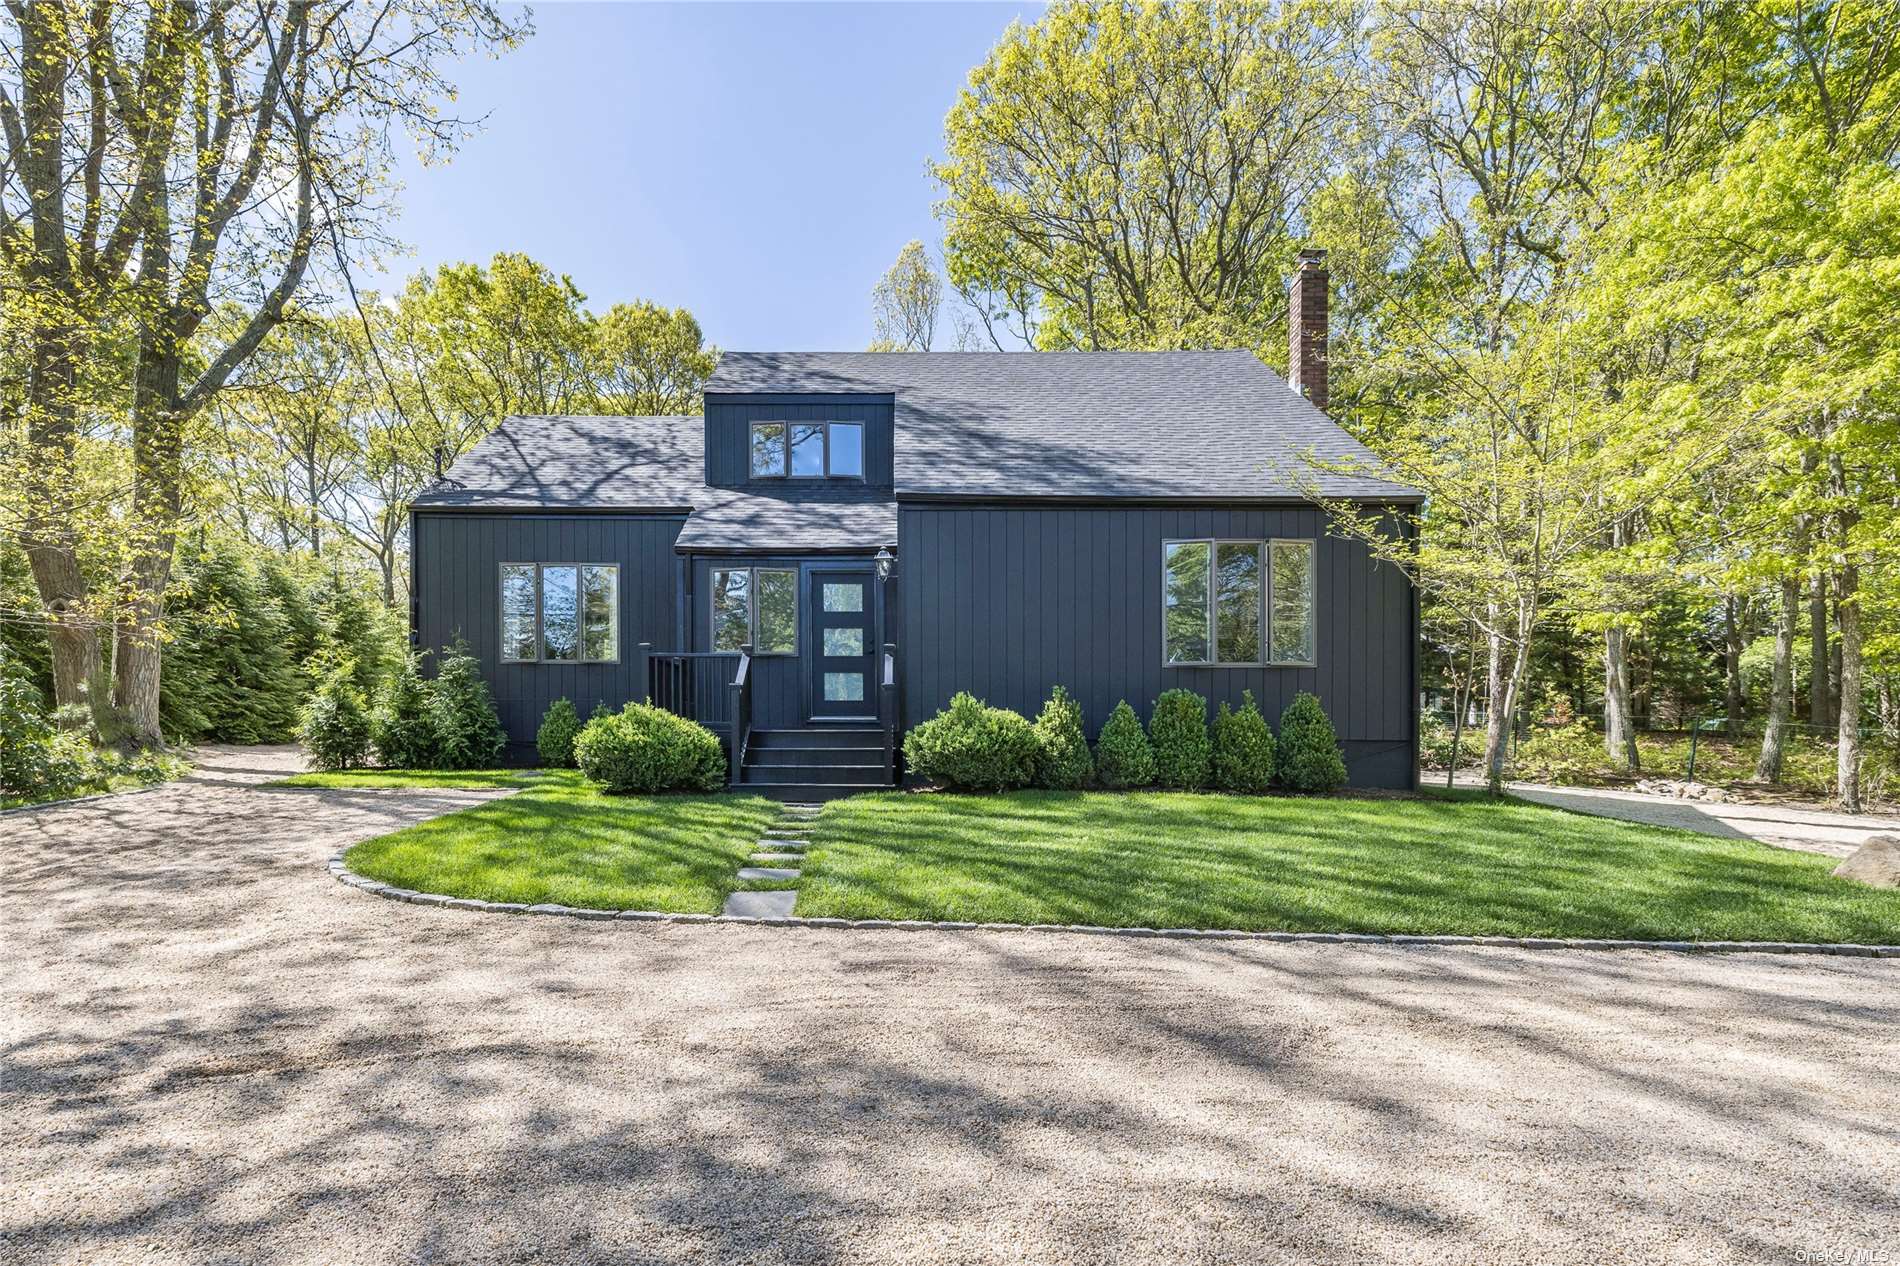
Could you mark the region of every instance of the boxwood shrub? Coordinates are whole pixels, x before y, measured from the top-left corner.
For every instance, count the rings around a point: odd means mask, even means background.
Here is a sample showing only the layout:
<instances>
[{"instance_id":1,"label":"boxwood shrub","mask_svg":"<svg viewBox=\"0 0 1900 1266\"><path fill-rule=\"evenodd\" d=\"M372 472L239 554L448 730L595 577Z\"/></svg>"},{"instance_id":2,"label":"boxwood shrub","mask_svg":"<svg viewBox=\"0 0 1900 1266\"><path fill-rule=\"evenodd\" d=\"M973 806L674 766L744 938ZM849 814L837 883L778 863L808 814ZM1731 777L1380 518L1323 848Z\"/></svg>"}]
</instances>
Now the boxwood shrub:
<instances>
[{"instance_id":1,"label":"boxwood shrub","mask_svg":"<svg viewBox=\"0 0 1900 1266\"><path fill-rule=\"evenodd\" d=\"M1062 686L1058 685L1044 707L1034 726L1038 746L1035 764L1035 781L1038 786L1053 789L1075 789L1087 786L1094 774L1093 761L1084 731L1084 720L1081 708Z\"/></svg>"},{"instance_id":2,"label":"boxwood shrub","mask_svg":"<svg viewBox=\"0 0 1900 1266\"><path fill-rule=\"evenodd\" d=\"M1334 728L1318 699L1310 693L1300 692L1284 711L1276 744L1276 773L1281 786L1287 790L1306 792L1331 792L1345 784L1346 771Z\"/></svg>"},{"instance_id":3,"label":"boxwood shrub","mask_svg":"<svg viewBox=\"0 0 1900 1266\"><path fill-rule=\"evenodd\" d=\"M1211 752L1208 732L1205 697L1185 689L1171 689L1162 693L1157 699L1149 730L1154 752L1157 779L1162 786L1178 790L1200 790L1208 784Z\"/></svg>"},{"instance_id":4,"label":"boxwood shrub","mask_svg":"<svg viewBox=\"0 0 1900 1266\"><path fill-rule=\"evenodd\" d=\"M543 765L552 768L571 768L575 766L574 746L582 725L577 710L569 699L561 697L548 707L537 733L537 749Z\"/></svg>"},{"instance_id":5,"label":"boxwood shrub","mask_svg":"<svg viewBox=\"0 0 1900 1266\"><path fill-rule=\"evenodd\" d=\"M1155 779L1155 759L1153 750L1137 716L1126 700L1120 700L1112 712L1099 737L1096 749L1096 774L1103 786L1117 789L1150 785Z\"/></svg>"},{"instance_id":6,"label":"boxwood shrub","mask_svg":"<svg viewBox=\"0 0 1900 1266\"><path fill-rule=\"evenodd\" d=\"M612 793L649 793L678 790L709 792L719 790L726 781L726 761L719 738L703 726L645 702L628 704L621 712L592 718L580 731L574 743L574 757L583 775Z\"/></svg>"},{"instance_id":7,"label":"boxwood shrub","mask_svg":"<svg viewBox=\"0 0 1900 1266\"><path fill-rule=\"evenodd\" d=\"M1241 709L1235 711L1223 700L1212 727L1213 765L1213 786L1224 791L1247 794L1258 794L1270 788L1275 772L1275 741L1269 725L1259 709L1250 690L1245 690Z\"/></svg>"},{"instance_id":8,"label":"boxwood shrub","mask_svg":"<svg viewBox=\"0 0 1900 1266\"><path fill-rule=\"evenodd\" d=\"M904 740L904 756L910 771L953 789L983 791L1005 790L1026 786L1034 775L1039 747L1035 730L1019 713L990 707L966 692L959 692L946 710L910 729Z\"/></svg>"}]
</instances>

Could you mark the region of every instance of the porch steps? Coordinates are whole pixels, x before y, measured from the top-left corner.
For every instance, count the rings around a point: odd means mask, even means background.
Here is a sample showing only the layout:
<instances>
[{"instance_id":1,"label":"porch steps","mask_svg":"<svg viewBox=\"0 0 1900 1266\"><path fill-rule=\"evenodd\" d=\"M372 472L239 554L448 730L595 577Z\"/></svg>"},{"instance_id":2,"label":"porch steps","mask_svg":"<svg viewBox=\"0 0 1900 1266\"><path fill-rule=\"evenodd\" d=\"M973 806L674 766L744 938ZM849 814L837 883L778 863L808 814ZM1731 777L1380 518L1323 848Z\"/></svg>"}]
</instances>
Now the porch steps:
<instances>
[{"instance_id":1,"label":"porch steps","mask_svg":"<svg viewBox=\"0 0 1900 1266\"><path fill-rule=\"evenodd\" d=\"M883 731L875 727L843 726L812 726L799 729L765 729L752 731L739 780L740 787L774 799L804 802L817 802L893 785L884 766Z\"/></svg>"}]
</instances>

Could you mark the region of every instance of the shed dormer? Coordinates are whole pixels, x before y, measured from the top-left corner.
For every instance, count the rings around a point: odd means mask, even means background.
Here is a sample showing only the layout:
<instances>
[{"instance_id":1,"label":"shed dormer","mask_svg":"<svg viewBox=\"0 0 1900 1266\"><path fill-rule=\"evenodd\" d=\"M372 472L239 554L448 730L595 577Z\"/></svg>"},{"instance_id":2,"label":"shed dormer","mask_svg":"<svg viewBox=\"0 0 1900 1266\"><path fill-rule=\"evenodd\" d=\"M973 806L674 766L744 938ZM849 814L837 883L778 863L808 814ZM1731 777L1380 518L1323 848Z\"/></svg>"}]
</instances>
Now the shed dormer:
<instances>
[{"instance_id":1,"label":"shed dormer","mask_svg":"<svg viewBox=\"0 0 1900 1266\"><path fill-rule=\"evenodd\" d=\"M890 489L893 481L893 396L889 393L734 393L707 391L705 398L705 482L712 486L763 491L791 486L819 493L828 486L840 490Z\"/></svg>"}]
</instances>

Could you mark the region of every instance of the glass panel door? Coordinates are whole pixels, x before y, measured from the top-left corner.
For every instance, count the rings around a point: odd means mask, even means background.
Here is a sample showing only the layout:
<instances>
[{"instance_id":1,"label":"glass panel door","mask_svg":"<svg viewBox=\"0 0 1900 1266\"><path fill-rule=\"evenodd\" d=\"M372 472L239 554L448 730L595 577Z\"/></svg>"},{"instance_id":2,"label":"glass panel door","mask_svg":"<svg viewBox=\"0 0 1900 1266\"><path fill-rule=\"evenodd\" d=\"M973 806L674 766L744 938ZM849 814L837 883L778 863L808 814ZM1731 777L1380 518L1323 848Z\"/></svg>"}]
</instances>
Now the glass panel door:
<instances>
[{"instance_id":1,"label":"glass panel door","mask_svg":"<svg viewBox=\"0 0 1900 1266\"><path fill-rule=\"evenodd\" d=\"M811 706L813 718L876 718L878 707L872 573L816 572L811 587L813 614Z\"/></svg>"}]
</instances>

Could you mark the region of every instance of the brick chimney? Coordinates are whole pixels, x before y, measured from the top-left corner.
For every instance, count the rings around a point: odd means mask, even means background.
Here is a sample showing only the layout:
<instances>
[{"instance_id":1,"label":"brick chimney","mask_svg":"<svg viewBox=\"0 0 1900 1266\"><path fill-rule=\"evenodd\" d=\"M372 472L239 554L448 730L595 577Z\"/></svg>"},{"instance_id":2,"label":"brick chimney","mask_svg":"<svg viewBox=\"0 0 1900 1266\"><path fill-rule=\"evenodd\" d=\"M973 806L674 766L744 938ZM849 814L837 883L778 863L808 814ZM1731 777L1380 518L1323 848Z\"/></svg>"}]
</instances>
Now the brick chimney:
<instances>
[{"instance_id":1,"label":"brick chimney","mask_svg":"<svg viewBox=\"0 0 1900 1266\"><path fill-rule=\"evenodd\" d=\"M1329 300L1325 249L1308 248L1300 250L1298 267L1292 279L1289 310L1290 345L1288 381L1291 387L1324 412L1328 403L1327 349Z\"/></svg>"}]
</instances>

